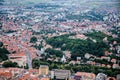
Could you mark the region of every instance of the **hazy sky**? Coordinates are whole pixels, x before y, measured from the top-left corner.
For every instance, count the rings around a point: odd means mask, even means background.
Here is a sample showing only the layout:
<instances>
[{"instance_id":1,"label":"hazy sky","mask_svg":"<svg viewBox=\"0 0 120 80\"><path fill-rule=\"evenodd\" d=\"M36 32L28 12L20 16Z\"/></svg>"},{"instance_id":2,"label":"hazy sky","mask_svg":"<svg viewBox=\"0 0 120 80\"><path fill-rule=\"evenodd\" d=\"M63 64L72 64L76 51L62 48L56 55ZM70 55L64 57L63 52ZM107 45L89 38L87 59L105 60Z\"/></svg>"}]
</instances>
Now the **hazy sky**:
<instances>
[{"instance_id":1,"label":"hazy sky","mask_svg":"<svg viewBox=\"0 0 120 80\"><path fill-rule=\"evenodd\" d=\"M66 1L66 3L67 3L71 5L73 3L78 5L85 5L85 4L89 4L89 3L91 4L92 3L92 4L96 4L97 3L97 4L103 4L103 3L106 3L109 4L110 3L111 5L112 1L116 1L119 2L119 0L6 0L7 2L14 2L21 5L22 4L24 5L28 3L47 3L47 2L55 2L55 3L58 3L62 1ZM96 3L93 2L96 2ZM98 2L99 2L99 3Z\"/></svg>"},{"instance_id":2,"label":"hazy sky","mask_svg":"<svg viewBox=\"0 0 120 80\"><path fill-rule=\"evenodd\" d=\"M11 2L15 1L28 2L36 2L34 3L42 2L46 2L55 1L53 0L6 0L9 1L13 1ZM120 1L118 0L54 0L57 1L77 1L81 2L92 1Z\"/></svg>"}]
</instances>

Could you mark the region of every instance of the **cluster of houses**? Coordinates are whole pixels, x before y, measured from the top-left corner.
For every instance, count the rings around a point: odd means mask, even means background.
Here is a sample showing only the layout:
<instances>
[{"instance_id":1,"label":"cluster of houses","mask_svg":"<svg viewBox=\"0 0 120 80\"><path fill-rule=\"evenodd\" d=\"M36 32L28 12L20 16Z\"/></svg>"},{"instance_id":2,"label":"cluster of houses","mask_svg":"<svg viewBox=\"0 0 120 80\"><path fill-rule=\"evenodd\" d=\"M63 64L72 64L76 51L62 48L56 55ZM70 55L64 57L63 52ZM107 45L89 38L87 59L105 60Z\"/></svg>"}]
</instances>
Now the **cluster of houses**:
<instances>
[{"instance_id":1,"label":"cluster of houses","mask_svg":"<svg viewBox=\"0 0 120 80\"><path fill-rule=\"evenodd\" d=\"M49 66L45 65L40 65L39 69L31 69L15 68L0 68L0 80L119 80L120 78L120 74L116 75L116 78L107 76L106 74L100 73L99 72L96 76L94 73L81 72L79 71L75 73L74 74L69 71L71 70L56 69L49 70Z\"/></svg>"},{"instance_id":2,"label":"cluster of houses","mask_svg":"<svg viewBox=\"0 0 120 80\"><path fill-rule=\"evenodd\" d=\"M62 11L62 14L63 12L65 17L65 9L58 9L58 12L54 11L53 12L54 15L51 14L51 10L50 13L46 12L40 12L41 9L34 8L32 9L27 9L26 7L22 7L22 8L12 6L8 8L8 6L4 6L1 8L9 14L5 16L7 17L1 17L2 27L0 30L0 42L3 42L3 47L7 49L10 53L8 56L8 60L18 63L19 66L23 68L0 68L0 80L48 80L52 79L57 80L57 79L72 80L95 80L93 79L102 80L111 79L116 80L115 78L107 77L105 74L101 73L97 75L93 73L82 72L78 71L77 73L73 74L68 70L57 69L49 70L49 66L43 65L40 66L39 70L35 69L24 69L24 67L28 63L32 60L36 58L40 58L40 54L45 54L44 50L48 48L52 48L52 46L48 45L45 41L41 36L44 36L50 38L56 36L58 36L70 33L79 33L74 36L71 36L68 38L73 39L83 39L83 40L87 39L87 37L81 33L91 32L93 29L97 31L102 31L107 34L111 34L107 31L108 27L104 22L98 21L96 22L88 20L85 20L81 22L73 20L68 20L68 19L64 22L54 21L59 17L63 17L62 15L58 15L57 13ZM114 54L106 50L105 55L105 56L97 57L88 53L84 54L84 58L88 59L88 61L84 63L82 62L82 58L81 57L77 57L76 61L73 60L67 63L71 64L88 64L96 66L100 66L110 68L120 68L119 62L117 59L108 57L106 56L110 55ZM68 61L67 59L71 58L71 54L70 51L63 51L64 55L63 56L60 60L61 63L62 62L64 63ZM55 30L55 33L41 34L37 35L33 35L33 32L38 32L38 33L43 30ZM112 63L112 65L106 64L108 65L95 62L94 59L105 60ZM38 38L36 39L38 39L36 43L30 43L30 39L34 36ZM34 47L32 46L41 44L42 41L42 43L43 48L40 50L38 50ZM119 55L120 51L120 46L117 46L115 49L112 44L111 46L111 50L117 49L117 52ZM51 58L47 58L47 61L55 61ZM2 67L3 62L0 62L0 67ZM120 80L119 75L117 75L117 80ZM116 40L115 42L114 40L113 44L117 44ZM112 38L113 37L117 37L116 35L112 35ZM55 59L56 62L58 62L60 61L59 60ZM107 41L106 37L103 41Z\"/></svg>"}]
</instances>

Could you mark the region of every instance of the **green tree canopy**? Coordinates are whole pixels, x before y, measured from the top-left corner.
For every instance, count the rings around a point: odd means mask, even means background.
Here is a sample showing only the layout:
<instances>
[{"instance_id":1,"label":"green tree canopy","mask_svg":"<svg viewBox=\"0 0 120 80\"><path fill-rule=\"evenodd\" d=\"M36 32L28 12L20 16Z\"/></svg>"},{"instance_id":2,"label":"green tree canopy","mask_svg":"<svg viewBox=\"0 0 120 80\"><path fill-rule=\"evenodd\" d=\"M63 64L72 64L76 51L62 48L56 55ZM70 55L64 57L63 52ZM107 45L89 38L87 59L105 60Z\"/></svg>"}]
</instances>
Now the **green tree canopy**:
<instances>
[{"instance_id":1,"label":"green tree canopy","mask_svg":"<svg viewBox=\"0 0 120 80\"><path fill-rule=\"evenodd\" d=\"M50 48L48 48L44 51L50 55L55 55L57 57L62 57L63 55L63 53L61 51L52 49Z\"/></svg>"},{"instance_id":2,"label":"green tree canopy","mask_svg":"<svg viewBox=\"0 0 120 80\"><path fill-rule=\"evenodd\" d=\"M18 67L18 64L15 62L9 61L7 61L3 63L3 67L7 68L10 67Z\"/></svg>"},{"instance_id":3,"label":"green tree canopy","mask_svg":"<svg viewBox=\"0 0 120 80\"><path fill-rule=\"evenodd\" d=\"M3 45L3 42L0 42L0 47L4 46Z\"/></svg>"},{"instance_id":4,"label":"green tree canopy","mask_svg":"<svg viewBox=\"0 0 120 80\"><path fill-rule=\"evenodd\" d=\"M0 42L0 62L8 59L7 53L8 54L10 54L8 50L6 48L2 48L3 44L4 43Z\"/></svg>"},{"instance_id":5,"label":"green tree canopy","mask_svg":"<svg viewBox=\"0 0 120 80\"><path fill-rule=\"evenodd\" d=\"M34 36L32 37L31 37L30 41L31 43L35 43L37 40L38 39Z\"/></svg>"}]
</instances>

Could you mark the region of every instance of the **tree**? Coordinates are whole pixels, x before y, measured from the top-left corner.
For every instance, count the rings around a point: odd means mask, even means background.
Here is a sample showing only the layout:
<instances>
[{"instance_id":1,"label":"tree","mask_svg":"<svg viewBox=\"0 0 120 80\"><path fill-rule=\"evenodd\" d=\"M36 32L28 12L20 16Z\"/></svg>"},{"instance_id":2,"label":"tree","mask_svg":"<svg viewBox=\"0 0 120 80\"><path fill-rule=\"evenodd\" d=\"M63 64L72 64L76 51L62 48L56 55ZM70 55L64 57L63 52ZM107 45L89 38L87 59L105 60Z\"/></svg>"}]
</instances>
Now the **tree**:
<instances>
[{"instance_id":1,"label":"tree","mask_svg":"<svg viewBox=\"0 0 120 80\"><path fill-rule=\"evenodd\" d=\"M69 35L64 35L50 38L45 41L52 46L54 48L62 48L60 49L64 51L67 50L71 51L71 53L74 60L76 58L74 57L80 56L84 56L85 53L89 53L96 56L100 56L104 55L104 51L109 49L109 45L103 42L103 39L108 35L103 34L105 33L99 32L95 32L91 33L87 33L86 36L90 37L89 38L85 40L79 39L71 39L70 40ZM96 41L95 43L92 39L95 39Z\"/></svg>"},{"instance_id":2,"label":"tree","mask_svg":"<svg viewBox=\"0 0 120 80\"><path fill-rule=\"evenodd\" d=\"M55 55L57 57L62 57L63 55L62 51L56 50L49 48L48 48L44 51L47 53L49 53L49 55Z\"/></svg>"},{"instance_id":3,"label":"tree","mask_svg":"<svg viewBox=\"0 0 120 80\"><path fill-rule=\"evenodd\" d=\"M2 53L0 53L0 62L3 61L7 60L8 58L8 56L6 54Z\"/></svg>"},{"instance_id":4,"label":"tree","mask_svg":"<svg viewBox=\"0 0 120 80\"><path fill-rule=\"evenodd\" d=\"M7 68L10 67L18 67L18 64L15 62L9 61L7 61L3 63L3 67Z\"/></svg>"},{"instance_id":5,"label":"tree","mask_svg":"<svg viewBox=\"0 0 120 80\"><path fill-rule=\"evenodd\" d=\"M34 68L38 69L40 65L40 61L38 60L32 60L32 64L33 68Z\"/></svg>"},{"instance_id":6,"label":"tree","mask_svg":"<svg viewBox=\"0 0 120 80\"><path fill-rule=\"evenodd\" d=\"M41 50L42 46L43 48L42 44L37 45L39 46L35 45L34 47L39 50Z\"/></svg>"},{"instance_id":7,"label":"tree","mask_svg":"<svg viewBox=\"0 0 120 80\"><path fill-rule=\"evenodd\" d=\"M5 48L0 48L0 53L9 54L11 53Z\"/></svg>"},{"instance_id":8,"label":"tree","mask_svg":"<svg viewBox=\"0 0 120 80\"><path fill-rule=\"evenodd\" d=\"M34 36L30 39L30 43L35 43L37 40L38 39Z\"/></svg>"},{"instance_id":9,"label":"tree","mask_svg":"<svg viewBox=\"0 0 120 80\"><path fill-rule=\"evenodd\" d=\"M3 42L0 42L0 47L4 46L3 45Z\"/></svg>"},{"instance_id":10,"label":"tree","mask_svg":"<svg viewBox=\"0 0 120 80\"><path fill-rule=\"evenodd\" d=\"M9 51L5 48L1 48L0 46L0 62L8 59L7 53L8 55L9 53ZM2 45L1 44L1 46L2 46Z\"/></svg>"}]
</instances>

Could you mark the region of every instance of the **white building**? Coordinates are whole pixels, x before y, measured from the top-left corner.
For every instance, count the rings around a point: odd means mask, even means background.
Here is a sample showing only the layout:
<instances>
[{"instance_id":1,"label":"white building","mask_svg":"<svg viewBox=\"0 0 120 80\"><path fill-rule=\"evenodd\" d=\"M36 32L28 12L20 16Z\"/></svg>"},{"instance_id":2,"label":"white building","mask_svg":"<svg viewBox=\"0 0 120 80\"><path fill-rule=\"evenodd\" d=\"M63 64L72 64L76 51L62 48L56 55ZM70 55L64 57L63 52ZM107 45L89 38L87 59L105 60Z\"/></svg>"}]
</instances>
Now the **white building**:
<instances>
[{"instance_id":1,"label":"white building","mask_svg":"<svg viewBox=\"0 0 120 80\"><path fill-rule=\"evenodd\" d=\"M65 56L63 55L62 59L61 57L61 62L66 62L67 61Z\"/></svg>"}]
</instances>

